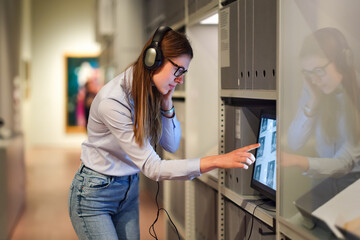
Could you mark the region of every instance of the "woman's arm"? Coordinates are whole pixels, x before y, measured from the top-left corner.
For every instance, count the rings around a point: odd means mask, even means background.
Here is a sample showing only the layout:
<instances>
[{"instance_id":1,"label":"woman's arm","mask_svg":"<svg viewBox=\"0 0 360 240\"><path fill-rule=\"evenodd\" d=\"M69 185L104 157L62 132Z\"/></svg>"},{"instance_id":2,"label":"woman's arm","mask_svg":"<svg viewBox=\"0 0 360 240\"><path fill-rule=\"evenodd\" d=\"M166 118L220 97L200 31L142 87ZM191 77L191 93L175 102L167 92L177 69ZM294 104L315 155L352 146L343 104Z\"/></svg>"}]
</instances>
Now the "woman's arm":
<instances>
[{"instance_id":1,"label":"woman's arm","mask_svg":"<svg viewBox=\"0 0 360 240\"><path fill-rule=\"evenodd\" d=\"M167 151L173 153L177 150L180 144L181 136L181 128L180 123L177 119L175 114L172 118L168 118L164 116L162 116L162 122L163 130L162 135L160 141L160 145Z\"/></svg>"},{"instance_id":2,"label":"woman's arm","mask_svg":"<svg viewBox=\"0 0 360 240\"><path fill-rule=\"evenodd\" d=\"M227 154L204 157L200 159L200 169L201 173L204 173L212 170L218 168L226 169L233 168L241 168L248 169L248 166L252 164L255 160L255 158L253 154L248 151L258 148L261 145L258 143L250 145L237 149Z\"/></svg>"},{"instance_id":3,"label":"woman's arm","mask_svg":"<svg viewBox=\"0 0 360 240\"><path fill-rule=\"evenodd\" d=\"M311 115L308 114L309 110L306 105L309 97L309 93L304 89L302 96L299 102L298 109L296 114L288 129L287 135L288 145L292 150L297 150L304 146L313 132L314 126L317 120L317 113L316 109L311 109L312 112Z\"/></svg>"},{"instance_id":4,"label":"woman's arm","mask_svg":"<svg viewBox=\"0 0 360 240\"><path fill-rule=\"evenodd\" d=\"M336 153L333 157L309 157L298 155L286 153L281 153L281 165L284 167L289 167L293 166L297 167L303 171L307 175L313 177L317 177L332 176L339 177L349 173L360 160L360 146L346 142Z\"/></svg>"},{"instance_id":5,"label":"woman's arm","mask_svg":"<svg viewBox=\"0 0 360 240\"><path fill-rule=\"evenodd\" d=\"M309 160L307 157L299 155L286 153L287 152L283 152L280 154L281 160L281 166L284 167L298 167L302 172L308 171L309 167Z\"/></svg>"},{"instance_id":6,"label":"woman's arm","mask_svg":"<svg viewBox=\"0 0 360 240\"><path fill-rule=\"evenodd\" d=\"M152 147L149 142L145 142L144 146L140 147L134 140L133 123L130 110L124 105L111 99L104 99L99 105L98 111L100 119L115 139L113 152L112 153L127 165L134 165L144 173L148 177L156 181L167 180L171 179L182 180L192 179L196 177L200 176L201 172L205 173L215 168L234 168L238 167L246 169L254 160L254 157L249 151L259 146L261 144L256 144L238 149L226 154L202 158L178 160L161 160ZM171 125L174 119L164 119Z\"/></svg>"},{"instance_id":7,"label":"woman's arm","mask_svg":"<svg viewBox=\"0 0 360 240\"><path fill-rule=\"evenodd\" d=\"M161 102L161 110L162 126L163 130L162 131L162 135L160 141L160 145L167 151L173 153L177 150L180 144L181 136L181 131L180 122L177 120L173 104L172 97L175 89L171 89L166 95L163 95Z\"/></svg>"}]
</instances>

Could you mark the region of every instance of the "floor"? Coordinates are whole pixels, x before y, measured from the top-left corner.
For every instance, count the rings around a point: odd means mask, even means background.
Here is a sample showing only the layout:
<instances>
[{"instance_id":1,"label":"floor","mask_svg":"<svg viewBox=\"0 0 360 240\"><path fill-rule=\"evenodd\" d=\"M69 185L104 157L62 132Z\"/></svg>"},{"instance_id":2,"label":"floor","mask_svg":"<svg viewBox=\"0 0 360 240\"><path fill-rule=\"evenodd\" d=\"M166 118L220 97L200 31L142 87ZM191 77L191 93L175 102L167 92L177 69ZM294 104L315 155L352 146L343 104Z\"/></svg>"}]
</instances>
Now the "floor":
<instances>
[{"instance_id":1,"label":"floor","mask_svg":"<svg viewBox=\"0 0 360 240\"><path fill-rule=\"evenodd\" d=\"M68 216L67 202L68 190L73 176L79 165L80 149L39 148L29 151L26 155L26 204L24 212L13 232L11 240L50 240L55 239L68 240L77 239ZM155 219L156 215L156 205L154 199L145 191L140 191L140 231L141 239L153 239L149 233L149 228ZM165 239L164 215L160 215L160 219L156 225L156 232L159 239Z\"/></svg>"}]
</instances>

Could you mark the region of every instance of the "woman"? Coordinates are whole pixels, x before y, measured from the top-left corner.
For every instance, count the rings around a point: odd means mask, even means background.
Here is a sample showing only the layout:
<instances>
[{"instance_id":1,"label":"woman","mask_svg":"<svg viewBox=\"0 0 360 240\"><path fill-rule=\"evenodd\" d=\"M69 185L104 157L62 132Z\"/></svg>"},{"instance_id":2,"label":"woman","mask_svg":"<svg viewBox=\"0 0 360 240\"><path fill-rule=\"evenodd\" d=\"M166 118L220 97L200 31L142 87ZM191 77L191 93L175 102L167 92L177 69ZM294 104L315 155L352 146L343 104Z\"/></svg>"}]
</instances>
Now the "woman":
<instances>
[{"instance_id":1,"label":"woman","mask_svg":"<svg viewBox=\"0 0 360 240\"><path fill-rule=\"evenodd\" d=\"M295 118L288 129L288 143L290 148L295 151L299 151L312 136L315 140L315 147L318 157L308 157L284 153L282 157L284 166L298 166L309 176L318 177L327 176L340 177L352 171L358 172L358 164L360 157L360 147L359 140L360 134L359 119L359 85L356 75L351 52L346 40L342 33L334 28L322 28L305 39L300 54L305 82L302 96L300 100L299 107Z\"/></svg>"},{"instance_id":2,"label":"woman","mask_svg":"<svg viewBox=\"0 0 360 240\"><path fill-rule=\"evenodd\" d=\"M176 116L172 101L172 95L177 84L182 84L184 75L189 67L193 52L189 42L185 36L167 27L160 27L146 44L138 59L121 74L112 80L103 87L92 102L88 124L88 138L82 145L81 159L82 163L71 184L69 196L69 210L72 223L79 239L139 239L138 174L141 170L147 177L157 181L172 179L188 180L196 177L215 168L246 168L256 160L248 151L260 146L255 144L236 150L227 154L194 159L165 161L160 159L153 148L159 143L166 151L173 152L177 150L180 140L181 128Z\"/></svg>"}]
</instances>

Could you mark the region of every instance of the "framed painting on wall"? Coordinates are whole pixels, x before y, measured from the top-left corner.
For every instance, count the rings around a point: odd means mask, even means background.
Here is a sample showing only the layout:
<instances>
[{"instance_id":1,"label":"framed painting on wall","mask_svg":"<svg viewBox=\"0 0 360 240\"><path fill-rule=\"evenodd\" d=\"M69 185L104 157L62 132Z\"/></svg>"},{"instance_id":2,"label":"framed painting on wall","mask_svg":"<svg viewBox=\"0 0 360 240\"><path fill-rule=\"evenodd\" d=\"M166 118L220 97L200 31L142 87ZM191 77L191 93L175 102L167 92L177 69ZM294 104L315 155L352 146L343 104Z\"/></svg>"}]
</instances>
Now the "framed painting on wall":
<instances>
[{"instance_id":1,"label":"framed painting on wall","mask_svg":"<svg viewBox=\"0 0 360 240\"><path fill-rule=\"evenodd\" d=\"M65 58L66 98L65 108L66 110L65 116L66 128L65 127L67 133L85 133L91 103L96 94L103 84L100 77L99 70L99 58L95 55L76 55L66 54Z\"/></svg>"}]
</instances>

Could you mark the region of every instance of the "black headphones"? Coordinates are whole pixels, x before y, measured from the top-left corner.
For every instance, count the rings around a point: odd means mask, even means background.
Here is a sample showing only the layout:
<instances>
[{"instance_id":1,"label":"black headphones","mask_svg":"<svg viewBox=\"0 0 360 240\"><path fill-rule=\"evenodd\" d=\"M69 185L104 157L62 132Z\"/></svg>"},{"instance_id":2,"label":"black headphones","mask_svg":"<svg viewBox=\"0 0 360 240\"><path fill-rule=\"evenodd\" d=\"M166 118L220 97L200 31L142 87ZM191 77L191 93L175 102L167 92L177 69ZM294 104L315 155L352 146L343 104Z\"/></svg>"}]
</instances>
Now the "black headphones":
<instances>
[{"instance_id":1,"label":"black headphones","mask_svg":"<svg viewBox=\"0 0 360 240\"><path fill-rule=\"evenodd\" d=\"M344 71L348 71L348 69L353 67L353 56L352 51L351 51L349 46L345 37L339 30L335 29L333 31L336 38L342 49L340 54L339 55L336 60L338 66Z\"/></svg>"},{"instance_id":2,"label":"black headphones","mask_svg":"<svg viewBox=\"0 0 360 240\"><path fill-rule=\"evenodd\" d=\"M162 26L158 27L153 36L151 44L145 49L143 56L143 62L146 69L150 70L154 70L160 66L163 60L163 57L161 49L160 44L164 36L168 31L173 30L169 27L165 26Z\"/></svg>"},{"instance_id":3,"label":"black headphones","mask_svg":"<svg viewBox=\"0 0 360 240\"><path fill-rule=\"evenodd\" d=\"M335 65L339 67L342 72L344 72L348 71L348 69L353 67L353 56L346 39L342 32L335 28L329 27L321 30L321 31L325 31L329 33L327 35L330 39L332 38L335 40L338 46L339 51L337 55L334 60L335 61Z\"/></svg>"}]
</instances>

